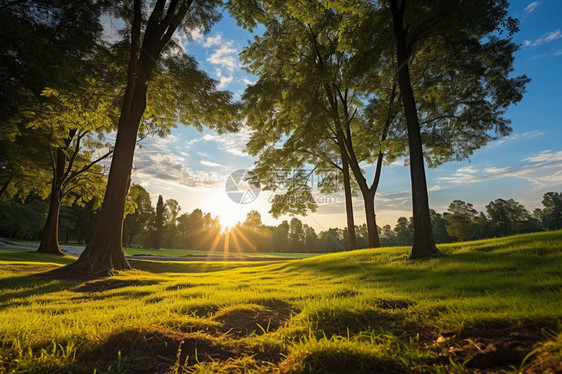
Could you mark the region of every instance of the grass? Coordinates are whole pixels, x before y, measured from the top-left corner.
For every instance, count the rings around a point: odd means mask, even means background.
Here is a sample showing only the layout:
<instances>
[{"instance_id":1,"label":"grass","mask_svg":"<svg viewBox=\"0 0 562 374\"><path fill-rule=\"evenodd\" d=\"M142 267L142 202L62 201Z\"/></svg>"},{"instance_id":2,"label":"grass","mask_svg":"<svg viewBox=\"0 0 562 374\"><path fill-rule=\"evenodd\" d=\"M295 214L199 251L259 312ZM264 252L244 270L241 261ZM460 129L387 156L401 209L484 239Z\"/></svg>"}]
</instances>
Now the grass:
<instances>
[{"instance_id":1,"label":"grass","mask_svg":"<svg viewBox=\"0 0 562 374\"><path fill-rule=\"evenodd\" d=\"M73 258L44 255L18 250L0 249L0 372L28 373L59 372L79 373L170 372L340 373L385 372L474 372L485 369L494 372L562 372L562 231L438 246L447 256L426 261L408 261L408 247L363 250L319 256L301 260L266 262L164 262L131 260L134 269L110 278L83 280L58 279L38 274L70 262Z\"/></svg>"},{"instance_id":2,"label":"grass","mask_svg":"<svg viewBox=\"0 0 562 374\"><path fill-rule=\"evenodd\" d=\"M132 248L124 248L125 253L130 256L141 255L166 256L169 257L181 257L187 255L195 255L204 256L209 254L208 251L185 249L154 249ZM306 258L321 255L321 253L304 253L274 252L241 252L233 251L229 254L239 257L282 258L288 258L292 259L297 258ZM40 242L36 241L12 241L14 244L37 248L39 247ZM86 244L61 243L61 246L66 247L71 247L84 248ZM214 254L220 255L221 253L214 252Z\"/></svg>"}]
</instances>

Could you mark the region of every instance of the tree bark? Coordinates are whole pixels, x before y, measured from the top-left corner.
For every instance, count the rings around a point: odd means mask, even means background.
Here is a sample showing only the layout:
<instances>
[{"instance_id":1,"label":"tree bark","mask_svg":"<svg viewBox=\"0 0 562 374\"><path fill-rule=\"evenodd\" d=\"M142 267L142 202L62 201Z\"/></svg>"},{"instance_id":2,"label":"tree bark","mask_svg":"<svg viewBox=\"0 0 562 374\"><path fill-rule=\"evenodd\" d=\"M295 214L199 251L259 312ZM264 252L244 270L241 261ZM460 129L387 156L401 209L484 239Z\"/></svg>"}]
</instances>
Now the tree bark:
<instances>
[{"instance_id":1,"label":"tree bark","mask_svg":"<svg viewBox=\"0 0 562 374\"><path fill-rule=\"evenodd\" d=\"M357 242L355 228L353 207L352 198L352 193L351 189L349 167L348 162L346 157L342 153L342 167L344 190L345 200L347 220L348 242L348 249L353 250L357 249Z\"/></svg>"},{"instance_id":2,"label":"tree bark","mask_svg":"<svg viewBox=\"0 0 562 374\"><path fill-rule=\"evenodd\" d=\"M62 191L62 184L64 180L66 161L66 155L62 148L57 149L56 160L52 157L52 172L53 172L51 189L50 204L47 219L41 237L41 242L37 252L61 255L64 255L60 249L58 241L59 219L60 208L63 196ZM71 142L69 139L67 145Z\"/></svg>"},{"instance_id":3,"label":"tree bark","mask_svg":"<svg viewBox=\"0 0 562 374\"><path fill-rule=\"evenodd\" d=\"M410 258L417 259L434 257L440 254L434 242L430 217L427 186L425 172L420 128L414 95L411 82L408 63L409 53L406 43L406 31L403 24L404 9L406 1L402 1L402 8L398 7L397 0L390 0L390 6L392 15L398 67L398 77L406 120L408 133L412 194L414 241Z\"/></svg>"},{"instance_id":4,"label":"tree bark","mask_svg":"<svg viewBox=\"0 0 562 374\"><path fill-rule=\"evenodd\" d=\"M377 248L381 246L377 228L374 201L374 193L368 192L364 194L364 206L366 218L367 227L368 231L368 244L369 248Z\"/></svg>"},{"instance_id":5,"label":"tree bark","mask_svg":"<svg viewBox=\"0 0 562 374\"><path fill-rule=\"evenodd\" d=\"M41 235L41 241L37 252L49 254L64 255L64 253L60 250L58 238L59 226L59 216L61 204L61 200L60 191L58 190L55 181L53 183L47 220Z\"/></svg>"}]
</instances>

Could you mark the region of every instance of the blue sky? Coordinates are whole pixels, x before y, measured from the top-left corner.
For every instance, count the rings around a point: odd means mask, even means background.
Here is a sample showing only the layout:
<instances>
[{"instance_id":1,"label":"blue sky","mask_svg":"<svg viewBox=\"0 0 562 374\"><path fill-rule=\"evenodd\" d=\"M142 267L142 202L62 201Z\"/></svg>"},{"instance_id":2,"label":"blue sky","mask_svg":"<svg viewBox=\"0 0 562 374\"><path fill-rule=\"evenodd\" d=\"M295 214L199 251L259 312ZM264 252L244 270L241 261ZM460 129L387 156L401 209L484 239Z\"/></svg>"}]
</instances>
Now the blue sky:
<instances>
[{"instance_id":1,"label":"blue sky","mask_svg":"<svg viewBox=\"0 0 562 374\"><path fill-rule=\"evenodd\" d=\"M520 20L520 31L513 39L522 46L516 55L514 75L526 74L532 79L521 103L510 108L506 116L512 120L513 132L511 136L494 142L475 152L469 161L449 163L427 171L431 207L442 213L453 199L460 199L472 203L481 211L488 202L497 198L513 198L522 203L530 210L541 206L542 195L548 191L562 191L562 23L562 0L512 1L509 9L510 15ZM247 212L256 208L262 215L262 220L268 224L279 224L268 214L270 193L262 192L254 203L243 205L232 202L226 194L225 183L229 174L237 169L251 168L255 160L243 152L248 136L247 132L219 135L212 131L199 132L192 128L180 126L166 138L146 139L136 152L133 182L143 185L155 199L161 193L165 199L174 198L179 202L183 212L190 212L196 208L220 216L222 223L229 226L245 218ZM241 69L238 54L253 37L251 33L236 26L236 22L226 15L205 36L197 30L193 31L191 40L183 35L177 36L187 52L197 58L201 67L221 83L221 88L232 91L239 98L245 87L257 79ZM411 215L409 170L401 161L384 168L376 201L378 225L390 224L394 226L398 217ZM320 232L334 226L345 227L344 202L342 194L335 194L329 201L319 204L319 211L300 218ZM356 223L364 223L363 205L358 197L354 202ZM365 165L366 173L372 175L373 167Z\"/></svg>"}]
</instances>

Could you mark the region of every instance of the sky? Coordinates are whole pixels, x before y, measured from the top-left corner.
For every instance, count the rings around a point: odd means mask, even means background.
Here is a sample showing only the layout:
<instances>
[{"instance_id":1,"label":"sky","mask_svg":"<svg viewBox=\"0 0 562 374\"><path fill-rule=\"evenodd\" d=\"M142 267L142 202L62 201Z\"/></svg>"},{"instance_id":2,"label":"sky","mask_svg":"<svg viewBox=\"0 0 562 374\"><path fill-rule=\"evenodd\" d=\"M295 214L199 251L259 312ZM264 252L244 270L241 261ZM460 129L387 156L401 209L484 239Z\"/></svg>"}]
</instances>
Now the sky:
<instances>
[{"instance_id":1,"label":"sky","mask_svg":"<svg viewBox=\"0 0 562 374\"><path fill-rule=\"evenodd\" d=\"M540 207L543 194L549 191L562 192L562 17L562 0L527 1L518 0L510 2L509 15L520 20L520 30L513 38L521 47L515 56L515 75L525 74L532 79L522 101L507 111L513 130L511 136L497 140L478 150L467 161L446 163L435 169L426 169L429 191L430 207L439 212L444 212L451 201L458 199L472 203L479 210L484 211L486 204L498 198L515 199L531 210ZM197 208L220 217L223 226L232 226L238 221L243 221L250 210L259 211L265 224L276 225L291 216L283 216L277 219L268 214L272 192L261 191L254 201L244 204L237 203L228 196L226 185L230 174L239 169L251 169L256 159L243 152L249 135L246 131L221 135L209 130L199 132L195 129L179 125L167 138L150 138L143 140L135 155L132 179L150 192L154 204L159 194L165 199L176 199L182 208L181 213L190 212ZM243 70L237 55L251 42L253 34L237 26L233 19L225 15L206 35L195 29L189 38L181 34L175 36L186 52L196 58L203 70L220 82L219 88L230 90L238 100L246 87L258 79ZM400 216L411 217L411 193L408 167L402 161L383 168L380 184L375 202L378 225L394 225ZM332 227L345 227L346 223L343 192L326 197L317 192L318 211L300 219L319 232ZM365 222L361 197L354 198L355 223L361 224ZM372 176L374 167L362 164L368 176ZM106 33L111 37L114 27L106 23Z\"/></svg>"}]
</instances>

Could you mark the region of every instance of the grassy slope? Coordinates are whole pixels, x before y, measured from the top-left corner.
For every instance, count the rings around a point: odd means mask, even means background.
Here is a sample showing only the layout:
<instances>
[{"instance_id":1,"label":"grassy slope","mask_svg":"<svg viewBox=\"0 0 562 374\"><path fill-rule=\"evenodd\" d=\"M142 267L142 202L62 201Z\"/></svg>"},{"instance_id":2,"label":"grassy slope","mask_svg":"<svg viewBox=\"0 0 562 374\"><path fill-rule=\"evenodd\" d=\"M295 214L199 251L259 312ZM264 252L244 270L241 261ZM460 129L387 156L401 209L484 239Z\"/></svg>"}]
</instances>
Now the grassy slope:
<instances>
[{"instance_id":1,"label":"grassy slope","mask_svg":"<svg viewBox=\"0 0 562 374\"><path fill-rule=\"evenodd\" d=\"M59 280L35 274L69 262L73 259L12 250L0 250L0 371L29 372L59 371L92 373L94 367L99 372L225 372L406 372L442 372L487 369L538 372L562 370L562 231L439 246L447 257L420 262L407 261L408 248L401 247L333 254L295 261L211 263L133 261L134 270L101 280Z\"/></svg>"}]
</instances>

